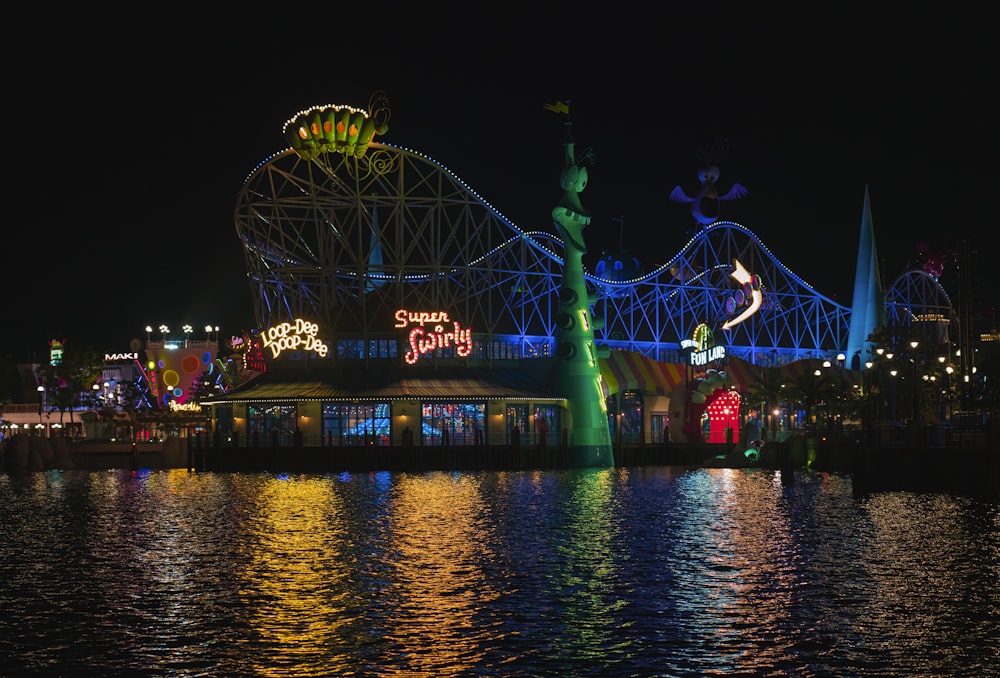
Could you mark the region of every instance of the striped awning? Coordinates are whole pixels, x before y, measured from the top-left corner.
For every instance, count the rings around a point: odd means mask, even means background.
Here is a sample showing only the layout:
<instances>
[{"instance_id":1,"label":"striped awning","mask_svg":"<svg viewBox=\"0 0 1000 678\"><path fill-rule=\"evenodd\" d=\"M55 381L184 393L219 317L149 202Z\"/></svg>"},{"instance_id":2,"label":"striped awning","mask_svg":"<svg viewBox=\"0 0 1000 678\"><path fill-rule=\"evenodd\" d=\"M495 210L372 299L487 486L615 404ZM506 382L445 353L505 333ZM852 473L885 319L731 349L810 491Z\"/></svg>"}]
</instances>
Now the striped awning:
<instances>
[{"instance_id":1,"label":"striped awning","mask_svg":"<svg viewBox=\"0 0 1000 678\"><path fill-rule=\"evenodd\" d=\"M676 386L685 384L687 366L683 363L667 363L656 361L641 354L627 351L612 351L609 358L600 360L601 372L605 396L628 390L639 391L650 394L670 395ZM746 390L756 383L759 367L737 357L730 357L721 369L728 374L733 386L739 390Z\"/></svg>"},{"instance_id":2,"label":"striped awning","mask_svg":"<svg viewBox=\"0 0 1000 678\"><path fill-rule=\"evenodd\" d=\"M628 390L637 391L649 394L669 395L678 384L684 384L686 379L686 366L682 363L667 363L659 362L638 353L626 351L612 351L608 358L600 360L600 369L605 397Z\"/></svg>"},{"instance_id":3,"label":"striped awning","mask_svg":"<svg viewBox=\"0 0 1000 678\"><path fill-rule=\"evenodd\" d=\"M729 377L733 387L740 391L744 391L750 388L757 382L760 371L759 367L749 362L735 356L730 356L727 361L724 370Z\"/></svg>"}]
</instances>

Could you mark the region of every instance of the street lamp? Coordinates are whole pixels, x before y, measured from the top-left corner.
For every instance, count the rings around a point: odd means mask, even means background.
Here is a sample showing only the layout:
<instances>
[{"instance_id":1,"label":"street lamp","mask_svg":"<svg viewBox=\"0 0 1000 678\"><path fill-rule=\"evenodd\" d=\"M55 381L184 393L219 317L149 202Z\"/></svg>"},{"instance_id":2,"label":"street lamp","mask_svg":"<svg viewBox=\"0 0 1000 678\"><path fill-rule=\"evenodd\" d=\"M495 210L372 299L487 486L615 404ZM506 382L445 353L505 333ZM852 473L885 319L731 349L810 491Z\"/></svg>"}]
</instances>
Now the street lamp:
<instances>
[{"instance_id":1,"label":"street lamp","mask_svg":"<svg viewBox=\"0 0 1000 678\"><path fill-rule=\"evenodd\" d=\"M896 421L896 378L898 372L895 368L889 371L892 378L891 383L891 421L894 425Z\"/></svg>"},{"instance_id":2,"label":"street lamp","mask_svg":"<svg viewBox=\"0 0 1000 678\"><path fill-rule=\"evenodd\" d=\"M872 433L874 430L874 421L878 418L873 411L872 402L873 402L872 395L873 384L871 371L875 363L871 360L865 361L864 385L865 391L864 395L865 399L865 421L862 428L867 442L870 446L872 443Z\"/></svg>"},{"instance_id":3,"label":"street lamp","mask_svg":"<svg viewBox=\"0 0 1000 678\"><path fill-rule=\"evenodd\" d=\"M164 344L165 342L165 335L169 332L169 328L164 324L159 325L159 330L161 333L161 340Z\"/></svg>"},{"instance_id":4,"label":"street lamp","mask_svg":"<svg viewBox=\"0 0 1000 678\"><path fill-rule=\"evenodd\" d=\"M838 369L838 385L837 389L838 401L836 421L838 425L838 429L842 430L843 426L844 412L844 402L843 404L845 390L844 379L844 369L846 361L846 356L843 352L839 352L836 357Z\"/></svg>"},{"instance_id":5,"label":"street lamp","mask_svg":"<svg viewBox=\"0 0 1000 678\"><path fill-rule=\"evenodd\" d=\"M827 371L825 378L826 382L826 416L827 430L831 430L833 426L833 422L832 403L833 397L832 380L829 375L828 369L833 365L830 360L826 359L822 364L823 368Z\"/></svg>"},{"instance_id":6,"label":"street lamp","mask_svg":"<svg viewBox=\"0 0 1000 678\"><path fill-rule=\"evenodd\" d=\"M150 325L145 326L145 328L147 335L147 344L151 341L151 337L150 336L153 329Z\"/></svg>"},{"instance_id":7,"label":"street lamp","mask_svg":"<svg viewBox=\"0 0 1000 678\"><path fill-rule=\"evenodd\" d=\"M99 392L101 387L99 383L94 383L92 387L93 391L93 400L94 422L94 439L95 441L99 439L98 429L99 403Z\"/></svg>"},{"instance_id":8,"label":"street lamp","mask_svg":"<svg viewBox=\"0 0 1000 678\"><path fill-rule=\"evenodd\" d=\"M36 390L39 392L40 396L38 412L39 420L39 426L42 422L42 413L45 405L45 401L46 391L44 385L38 385Z\"/></svg>"},{"instance_id":9,"label":"street lamp","mask_svg":"<svg viewBox=\"0 0 1000 678\"><path fill-rule=\"evenodd\" d=\"M912 416L912 420L917 422L920 418L919 395L918 372L918 358L916 350L919 345L919 341L913 340L909 342L912 351L913 373Z\"/></svg>"},{"instance_id":10,"label":"street lamp","mask_svg":"<svg viewBox=\"0 0 1000 678\"><path fill-rule=\"evenodd\" d=\"M190 335L193 331L193 327L189 324L185 324L182 328L185 334L185 348L188 348L189 339Z\"/></svg>"}]
</instances>

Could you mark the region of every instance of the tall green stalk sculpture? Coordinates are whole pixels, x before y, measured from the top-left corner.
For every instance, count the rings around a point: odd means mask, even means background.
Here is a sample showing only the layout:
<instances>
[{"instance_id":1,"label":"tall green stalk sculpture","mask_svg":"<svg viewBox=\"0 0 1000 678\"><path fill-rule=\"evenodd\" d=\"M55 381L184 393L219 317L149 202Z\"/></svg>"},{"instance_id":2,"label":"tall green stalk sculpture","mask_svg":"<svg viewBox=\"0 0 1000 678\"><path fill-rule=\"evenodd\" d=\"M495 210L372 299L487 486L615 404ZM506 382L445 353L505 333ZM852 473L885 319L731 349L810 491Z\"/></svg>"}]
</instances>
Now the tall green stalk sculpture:
<instances>
[{"instance_id":1,"label":"tall green stalk sculpture","mask_svg":"<svg viewBox=\"0 0 1000 678\"><path fill-rule=\"evenodd\" d=\"M593 156L589 149L577 160L570 122L566 120L565 165L560 178L563 195L552 213L555 225L565 244L564 265L557 320L557 355L556 382L561 392L567 395L570 420L568 424L568 464L577 468L612 467L614 463L607 409L601 385L599 357L607 355L608 347L596 347L594 338L595 320L591 311L594 302L586 287L582 258L587 251L582 232L590 224L591 216L582 206L579 195L587 186L588 172L585 162L593 162ZM562 103L550 109L568 114L568 105Z\"/></svg>"}]
</instances>

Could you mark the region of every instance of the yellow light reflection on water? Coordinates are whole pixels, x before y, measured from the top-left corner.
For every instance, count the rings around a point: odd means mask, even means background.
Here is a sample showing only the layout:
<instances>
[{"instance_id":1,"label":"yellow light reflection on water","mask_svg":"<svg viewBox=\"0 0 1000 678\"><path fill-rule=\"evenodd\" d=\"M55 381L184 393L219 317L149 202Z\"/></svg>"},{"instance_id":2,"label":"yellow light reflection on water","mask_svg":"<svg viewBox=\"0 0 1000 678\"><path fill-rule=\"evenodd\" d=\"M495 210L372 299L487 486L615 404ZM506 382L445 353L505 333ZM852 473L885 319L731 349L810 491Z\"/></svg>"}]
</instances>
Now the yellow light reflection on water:
<instances>
[{"instance_id":1,"label":"yellow light reflection on water","mask_svg":"<svg viewBox=\"0 0 1000 678\"><path fill-rule=\"evenodd\" d=\"M458 675L473 673L486 639L494 636L496 630L476 615L499 595L486 582L482 564L496 562L494 529L488 504L484 503L477 477L458 474L433 473L420 476L403 475L393 489L390 547L396 553L391 591L385 593L389 605L385 642L397 648L396 653L407 658L405 665L401 662L395 669L425 671L431 676L444 665ZM385 669L393 671L393 663L390 657Z\"/></svg>"},{"instance_id":2,"label":"yellow light reflection on water","mask_svg":"<svg viewBox=\"0 0 1000 678\"><path fill-rule=\"evenodd\" d=\"M330 649L345 646L338 629L351 622L352 588L344 583L351 577L351 562L341 554L346 542L342 507L331 477L291 477L258 476L246 478L246 491L252 498L245 506L253 513L246 516L245 555L247 559L241 596L249 599L247 620L259 645L256 667L262 676L280 666L287 675L324 675L346 658L331 658Z\"/></svg>"}]
</instances>

